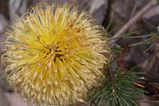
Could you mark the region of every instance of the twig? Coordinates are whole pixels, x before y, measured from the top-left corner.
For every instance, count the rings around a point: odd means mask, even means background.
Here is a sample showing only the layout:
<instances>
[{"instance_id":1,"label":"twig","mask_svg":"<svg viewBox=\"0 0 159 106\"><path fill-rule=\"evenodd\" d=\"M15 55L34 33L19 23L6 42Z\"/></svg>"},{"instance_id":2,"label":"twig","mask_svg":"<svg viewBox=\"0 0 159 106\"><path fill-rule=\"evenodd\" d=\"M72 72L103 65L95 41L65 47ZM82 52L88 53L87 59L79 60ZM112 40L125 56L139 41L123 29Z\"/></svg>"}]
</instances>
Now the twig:
<instances>
[{"instance_id":1,"label":"twig","mask_svg":"<svg viewBox=\"0 0 159 106\"><path fill-rule=\"evenodd\" d=\"M159 101L157 100L138 100L136 101L141 102L154 103L159 103Z\"/></svg>"},{"instance_id":2,"label":"twig","mask_svg":"<svg viewBox=\"0 0 159 106\"><path fill-rule=\"evenodd\" d=\"M135 1L135 3L130 16L130 19L133 17L136 11L137 7L137 1Z\"/></svg>"},{"instance_id":3,"label":"twig","mask_svg":"<svg viewBox=\"0 0 159 106\"><path fill-rule=\"evenodd\" d=\"M155 0L151 0L148 4L147 2L147 5L140 10L140 11L136 13L136 15L129 20L115 35L111 38L111 45L114 46L116 41L122 36L122 34L126 32L130 26L134 24L137 20L139 20L142 15L143 15L150 9L154 6L156 5L156 1Z\"/></svg>"}]
</instances>

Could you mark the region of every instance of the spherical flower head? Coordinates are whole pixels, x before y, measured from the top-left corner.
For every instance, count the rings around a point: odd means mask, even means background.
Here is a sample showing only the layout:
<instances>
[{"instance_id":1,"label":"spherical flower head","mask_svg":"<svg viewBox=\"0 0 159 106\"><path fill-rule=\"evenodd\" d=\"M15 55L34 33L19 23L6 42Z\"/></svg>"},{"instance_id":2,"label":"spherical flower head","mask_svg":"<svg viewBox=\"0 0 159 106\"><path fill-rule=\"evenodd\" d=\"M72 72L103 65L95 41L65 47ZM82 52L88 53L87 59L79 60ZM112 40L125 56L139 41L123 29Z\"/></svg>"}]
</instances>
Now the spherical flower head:
<instances>
[{"instance_id":1,"label":"spherical flower head","mask_svg":"<svg viewBox=\"0 0 159 106\"><path fill-rule=\"evenodd\" d=\"M89 14L85 12L79 12L78 8L72 6L68 4L55 4L49 5L45 4L41 4L33 8L24 16L13 24L7 34L5 43L4 43L6 51L2 59L8 65L6 69L7 74L9 83L13 87L15 91L19 92L27 101L36 103L39 105L53 106L60 105L65 106L75 102L79 99L84 98L92 87L98 85L99 81L103 76L102 69L104 65L108 63L110 55L110 49L108 45L108 40L105 35L105 30L100 26L95 24L93 20Z\"/></svg>"}]
</instances>

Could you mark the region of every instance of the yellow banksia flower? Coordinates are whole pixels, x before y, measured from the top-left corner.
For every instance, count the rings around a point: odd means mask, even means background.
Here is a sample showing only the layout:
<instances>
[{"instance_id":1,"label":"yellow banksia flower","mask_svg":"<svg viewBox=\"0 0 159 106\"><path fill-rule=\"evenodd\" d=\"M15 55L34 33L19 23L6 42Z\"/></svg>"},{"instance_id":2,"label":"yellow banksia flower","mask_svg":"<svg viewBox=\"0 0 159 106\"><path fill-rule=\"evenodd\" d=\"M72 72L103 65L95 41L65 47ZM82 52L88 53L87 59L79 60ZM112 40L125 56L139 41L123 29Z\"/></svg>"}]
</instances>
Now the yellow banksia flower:
<instances>
[{"instance_id":1,"label":"yellow banksia flower","mask_svg":"<svg viewBox=\"0 0 159 106\"><path fill-rule=\"evenodd\" d=\"M13 24L7 34L5 43L4 43L6 51L1 59L8 64L6 70L9 82L16 92L19 92L27 101L35 103L42 106L65 106L69 104L74 103L79 99L84 98L92 87L98 85L99 81L103 76L102 69L104 65L108 63L110 55L110 49L108 45L108 40L105 35L105 30L100 26L95 24L93 20L89 14L85 12L79 12L78 8L72 6L68 4L52 4L51 6L47 4L43 4L37 6L33 8L24 16Z\"/></svg>"}]
</instances>

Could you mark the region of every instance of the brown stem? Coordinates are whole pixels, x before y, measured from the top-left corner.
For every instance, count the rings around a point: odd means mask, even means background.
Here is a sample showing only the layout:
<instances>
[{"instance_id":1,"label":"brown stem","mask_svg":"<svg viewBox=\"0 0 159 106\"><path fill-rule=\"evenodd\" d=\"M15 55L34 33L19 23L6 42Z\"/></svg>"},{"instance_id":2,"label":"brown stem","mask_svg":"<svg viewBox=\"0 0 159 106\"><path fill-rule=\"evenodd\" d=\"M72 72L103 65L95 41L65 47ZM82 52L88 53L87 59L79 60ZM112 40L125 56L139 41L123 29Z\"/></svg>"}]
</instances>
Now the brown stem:
<instances>
[{"instance_id":1,"label":"brown stem","mask_svg":"<svg viewBox=\"0 0 159 106\"><path fill-rule=\"evenodd\" d=\"M141 10L137 12L135 16L130 19L118 32L111 38L111 45L114 46L116 41L120 38L123 34L124 33L128 30L128 28L141 18L141 16L142 16L150 9L156 5L156 0L152 0L148 3L147 4L147 5L141 9Z\"/></svg>"}]
</instances>

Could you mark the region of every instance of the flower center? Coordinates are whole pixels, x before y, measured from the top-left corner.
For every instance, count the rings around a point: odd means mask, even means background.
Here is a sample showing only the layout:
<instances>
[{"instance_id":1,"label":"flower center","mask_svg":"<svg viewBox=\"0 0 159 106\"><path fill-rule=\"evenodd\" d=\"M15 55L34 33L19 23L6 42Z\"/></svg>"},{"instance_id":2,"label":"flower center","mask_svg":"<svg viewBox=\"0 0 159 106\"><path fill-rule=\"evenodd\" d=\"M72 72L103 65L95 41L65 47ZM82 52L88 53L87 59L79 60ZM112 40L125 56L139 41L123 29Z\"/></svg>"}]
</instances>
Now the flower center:
<instances>
[{"instance_id":1,"label":"flower center","mask_svg":"<svg viewBox=\"0 0 159 106\"><path fill-rule=\"evenodd\" d=\"M65 51L63 51L67 48L63 49L60 49L60 46L58 45L53 45L55 46L50 46L46 47L45 52L44 50L45 57L43 58L48 59L50 59L54 61L54 63L57 59L57 58L62 61L65 53Z\"/></svg>"}]
</instances>

